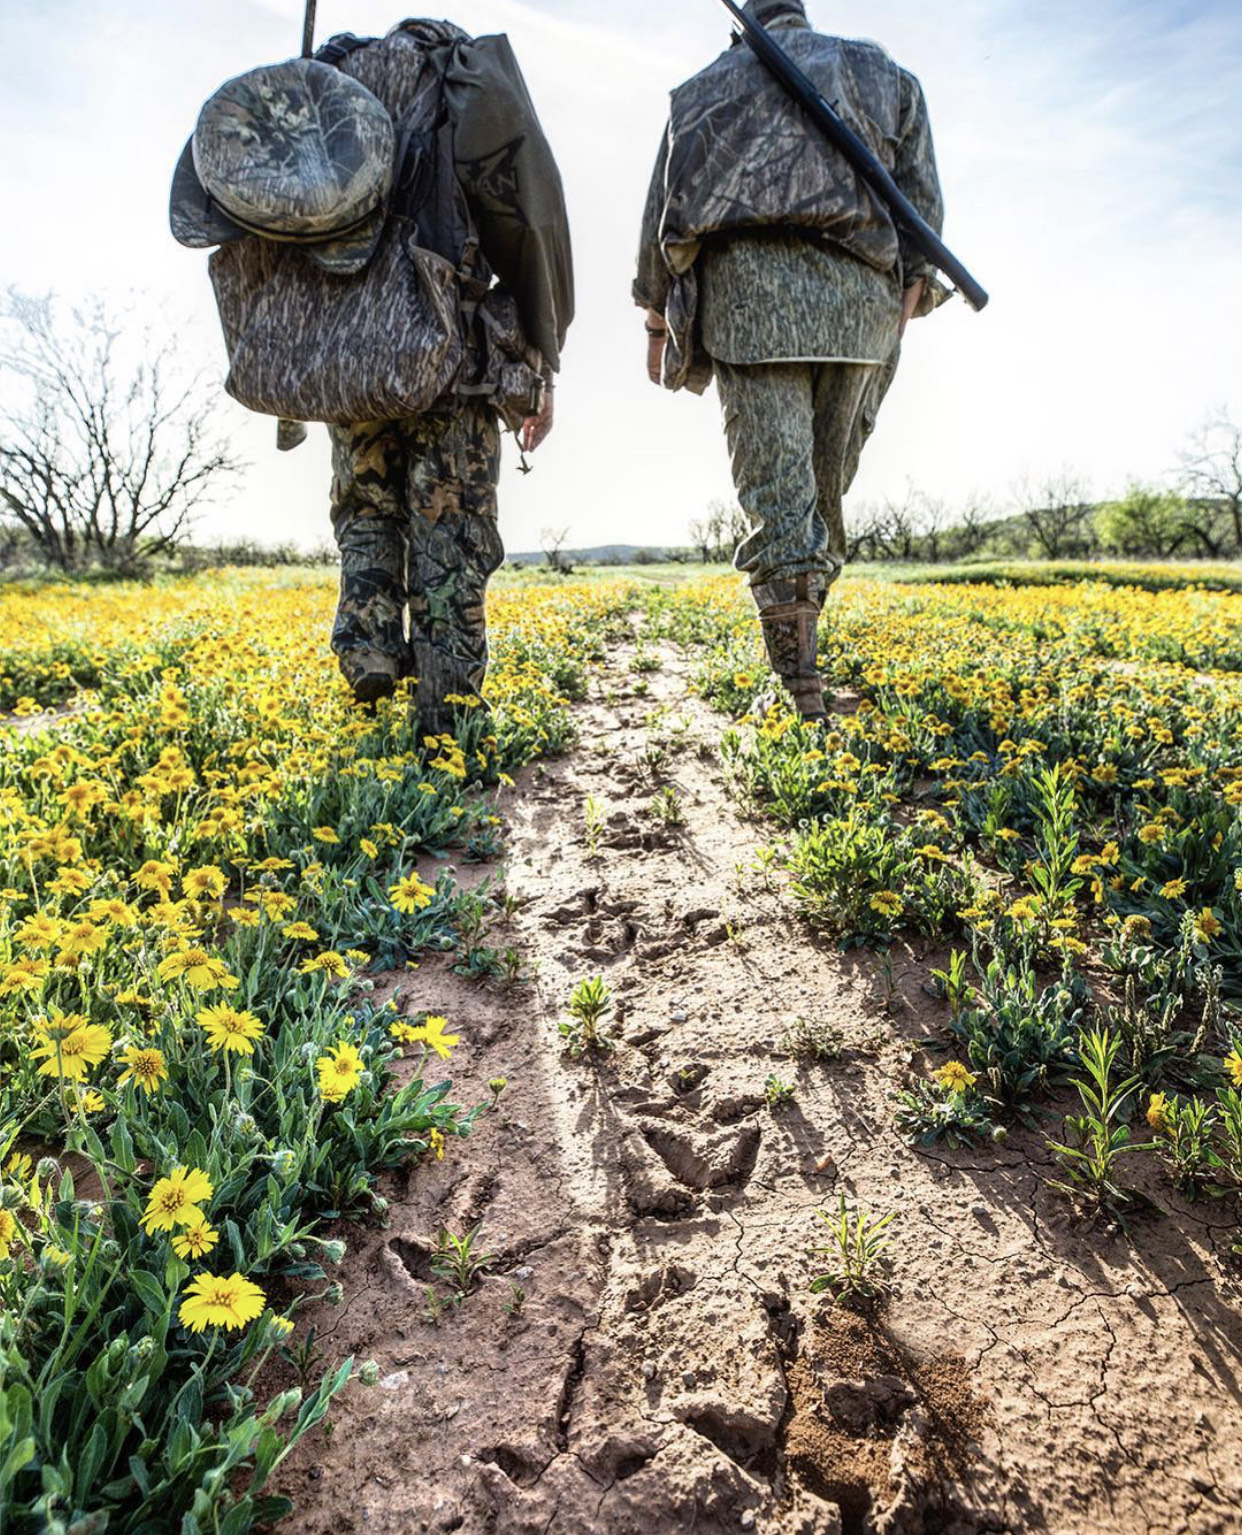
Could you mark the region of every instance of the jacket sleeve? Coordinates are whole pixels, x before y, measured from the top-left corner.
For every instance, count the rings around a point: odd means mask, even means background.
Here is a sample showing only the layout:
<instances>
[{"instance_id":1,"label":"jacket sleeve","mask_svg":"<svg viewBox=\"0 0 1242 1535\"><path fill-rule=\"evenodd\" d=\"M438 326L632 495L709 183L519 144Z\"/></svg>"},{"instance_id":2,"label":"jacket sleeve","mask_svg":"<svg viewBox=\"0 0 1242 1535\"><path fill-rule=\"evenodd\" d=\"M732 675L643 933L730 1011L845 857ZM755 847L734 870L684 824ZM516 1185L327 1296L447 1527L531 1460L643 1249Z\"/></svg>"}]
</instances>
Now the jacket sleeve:
<instances>
[{"instance_id":1,"label":"jacket sleeve","mask_svg":"<svg viewBox=\"0 0 1242 1535\"><path fill-rule=\"evenodd\" d=\"M922 87L915 76L902 70L900 135L893 175L900 189L938 235L943 231L944 205L937 167L929 116ZM921 312L934 308L946 291L936 278L936 269L903 236L899 236L905 285L909 287L921 279L927 282L933 302L924 301Z\"/></svg>"},{"instance_id":2,"label":"jacket sleeve","mask_svg":"<svg viewBox=\"0 0 1242 1535\"><path fill-rule=\"evenodd\" d=\"M515 297L526 333L553 372L559 369L562 348L574 313L574 276L569 224L560 174L508 39L501 35L460 42L452 49L445 73L446 104L454 126L456 172L478 227L482 250L493 271Z\"/></svg>"},{"instance_id":3,"label":"jacket sleeve","mask_svg":"<svg viewBox=\"0 0 1242 1535\"><path fill-rule=\"evenodd\" d=\"M644 211L636 277L632 289L634 299L638 306L664 312L672 277L664 258L660 235L665 203L668 154L668 132L661 143Z\"/></svg>"}]
</instances>

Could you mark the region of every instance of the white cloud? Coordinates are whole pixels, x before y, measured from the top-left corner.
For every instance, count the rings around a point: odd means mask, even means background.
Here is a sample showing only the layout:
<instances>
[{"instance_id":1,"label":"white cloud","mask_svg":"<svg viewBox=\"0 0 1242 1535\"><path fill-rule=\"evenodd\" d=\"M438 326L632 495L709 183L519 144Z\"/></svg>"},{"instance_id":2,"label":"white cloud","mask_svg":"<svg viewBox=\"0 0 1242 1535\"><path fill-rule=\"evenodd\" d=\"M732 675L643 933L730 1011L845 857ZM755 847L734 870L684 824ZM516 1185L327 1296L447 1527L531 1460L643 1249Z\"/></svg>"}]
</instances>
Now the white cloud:
<instances>
[{"instance_id":1,"label":"white cloud","mask_svg":"<svg viewBox=\"0 0 1242 1535\"><path fill-rule=\"evenodd\" d=\"M948 240L995 294L983 317L955 304L912 331L903 369L866 458L856 498L900 492L908 479L950 500L978 490L1002 499L1017 476L1075 465L1103 489L1169 468L1185 430L1236 386L1238 338L1231 297L1242 226L1235 90L1242 40L1234 4L1104 0L960 0L950 15L909 0L812 0L812 16L847 32L876 36L925 81L950 205ZM591 0L465 0L447 9L470 31L509 30L563 167L575 227L580 315L567 351L558 429L527 481L505 468L502 517L510 548L531 548L544 525L571 524L574 542L672 540L730 482L713 399L668 398L644 382L641 323L627 300L637 223L670 87L703 65L727 39L728 18L714 0L638 1L612 8ZM74 294L95 288L152 290L164 314L193 316L182 330L187 357L221 358L202 259L171 244L164 221L169 172L202 100L226 75L294 50L300 33L301 0L130 0L122 10L79 0L5 0L7 54L23 61L0 100L0 198L10 217L0 279ZM268 425L236 413L237 431L256 466L242 494L213 524L221 531L318 542L328 534L324 443L278 460ZM320 31L383 32L399 14L375 0L320 0Z\"/></svg>"}]
</instances>

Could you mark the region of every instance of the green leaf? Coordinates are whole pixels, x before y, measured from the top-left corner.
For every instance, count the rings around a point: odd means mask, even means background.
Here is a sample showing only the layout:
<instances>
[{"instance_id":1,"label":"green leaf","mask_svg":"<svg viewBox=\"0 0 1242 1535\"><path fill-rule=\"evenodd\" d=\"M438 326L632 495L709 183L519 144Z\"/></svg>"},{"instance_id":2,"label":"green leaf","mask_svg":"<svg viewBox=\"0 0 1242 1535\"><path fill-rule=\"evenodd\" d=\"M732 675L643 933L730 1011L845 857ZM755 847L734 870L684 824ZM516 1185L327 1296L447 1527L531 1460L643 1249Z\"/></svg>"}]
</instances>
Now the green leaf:
<instances>
[{"instance_id":1,"label":"green leaf","mask_svg":"<svg viewBox=\"0 0 1242 1535\"><path fill-rule=\"evenodd\" d=\"M235 1267L239 1271L243 1270L247 1263L245 1249L239 1229L235 1221L230 1217L223 1223L222 1230L224 1237L232 1252Z\"/></svg>"},{"instance_id":2,"label":"green leaf","mask_svg":"<svg viewBox=\"0 0 1242 1535\"><path fill-rule=\"evenodd\" d=\"M91 1495L97 1475L103 1463L107 1448L107 1441L102 1421L97 1421L85 1445L78 1450L75 1477L75 1496L79 1507L86 1508L96 1501Z\"/></svg>"},{"instance_id":3,"label":"green leaf","mask_svg":"<svg viewBox=\"0 0 1242 1535\"><path fill-rule=\"evenodd\" d=\"M34 1458L36 1453L36 1443L33 1437L18 1441L0 1468L0 1491L10 1488L19 1472L23 1470Z\"/></svg>"},{"instance_id":4,"label":"green leaf","mask_svg":"<svg viewBox=\"0 0 1242 1535\"><path fill-rule=\"evenodd\" d=\"M218 1524L219 1535L247 1535L254 1527L257 1521L253 1501L248 1497L243 1497Z\"/></svg>"},{"instance_id":5,"label":"green leaf","mask_svg":"<svg viewBox=\"0 0 1242 1535\"><path fill-rule=\"evenodd\" d=\"M132 1139L125 1114L120 1114L111 1126L110 1141L112 1152L112 1160L126 1173L132 1175L136 1167L136 1161Z\"/></svg>"},{"instance_id":6,"label":"green leaf","mask_svg":"<svg viewBox=\"0 0 1242 1535\"><path fill-rule=\"evenodd\" d=\"M146 1270L134 1269L128 1274L128 1282L138 1295L149 1315L156 1318L165 1317L170 1312L172 1303L169 1294L157 1278Z\"/></svg>"}]
</instances>

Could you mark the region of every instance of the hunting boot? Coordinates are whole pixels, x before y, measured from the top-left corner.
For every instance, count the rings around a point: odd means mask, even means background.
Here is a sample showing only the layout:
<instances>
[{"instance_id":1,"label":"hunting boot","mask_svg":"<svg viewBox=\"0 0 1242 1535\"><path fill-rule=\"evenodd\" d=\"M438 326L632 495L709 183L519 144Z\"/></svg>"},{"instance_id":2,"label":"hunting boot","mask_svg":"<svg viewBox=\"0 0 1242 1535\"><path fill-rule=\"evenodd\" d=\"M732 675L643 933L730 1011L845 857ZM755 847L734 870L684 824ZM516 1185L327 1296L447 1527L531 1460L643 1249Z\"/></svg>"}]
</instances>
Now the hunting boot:
<instances>
[{"instance_id":1,"label":"hunting boot","mask_svg":"<svg viewBox=\"0 0 1242 1535\"><path fill-rule=\"evenodd\" d=\"M350 681L356 701L361 705L373 706L382 700L393 696L400 673L399 665L385 656L374 654L358 658L358 664L351 669Z\"/></svg>"},{"instance_id":2,"label":"hunting boot","mask_svg":"<svg viewBox=\"0 0 1242 1535\"><path fill-rule=\"evenodd\" d=\"M822 678L818 665L818 622L827 594L827 583L815 573L804 573L790 579L757 585L753 588L766 649L772 667L791 695L800 718L811 723L823 723L827 717Z\"/></svg>"}]
</instances>

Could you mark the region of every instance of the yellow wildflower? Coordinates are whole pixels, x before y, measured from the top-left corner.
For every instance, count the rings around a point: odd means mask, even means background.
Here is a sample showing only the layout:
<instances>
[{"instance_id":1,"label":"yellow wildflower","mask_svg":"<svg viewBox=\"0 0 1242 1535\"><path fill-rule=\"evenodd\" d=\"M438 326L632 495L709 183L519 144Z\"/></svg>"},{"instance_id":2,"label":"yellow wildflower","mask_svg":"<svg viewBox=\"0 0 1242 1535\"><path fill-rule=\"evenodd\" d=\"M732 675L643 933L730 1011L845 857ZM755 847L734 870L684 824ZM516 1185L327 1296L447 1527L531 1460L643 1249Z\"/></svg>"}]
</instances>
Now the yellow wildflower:
<instances>
[{"instance_id":1,"label":"yellow wildflower","mask_svg":"<svg viewBox=\"0 0 1242 1535\"><path fill-rule=\"evenodd\" d=\"M364 1069L362 1058L356 1048L343 1041L329 1053L315 1060L320 1092L325 1101L332 1103L340 1102L355 1088Z\"/></svg>"},{"instance_id":2,"label":"yellow wildflower","mask_svg":"<svg viewBox=\"0 0 1242 1535\"><path fill-rule=\"evenodd\" d=\"M184 1227L172 1240L173 1251L183 1259L200 1260L218 1244L219 1233L204 1220L196 1224Z\"/></svg>"},{"instance_id":3,"label":"yellow wildflower","mask_svg":"<svg viewBox=\"0 0 1242 1535\"><path fill-rule=\"evenodd\" d=\"M182 894L188 899L197 901L218 900L224 893L228 885L228 878L220 868L213 864L188 871L181 879Z\"/></svg>"},{"instance_id":4,"label":"yellow wildflower","mask_svg":"<svg viewBox=\"0 0 1242 1535\"><path fill-rule=\"evenodd\" d=\"M217 1004L198 1013L196 1019L205 1032L210 1049L214 1054L223 1051L248 1056L253 1055L256 1041L265 1033L265 1025L251 1012L237 1010L225 1004Z\"/></svg>"},{"instance_id":5,"label":"yellow wildflower","mask_svg":"<svg viewBox=\"0 0 1242 1535\"><path fill-rule=\"evenodd\" d=\"M58 1076L73 1082L84 1082L89 1072L106 1058L112 1046L112 1035L105 1026L88 1024L84 1017L75 1014L65 1015L56 1014L50 1020L37 1022L35 1031L36 1048L31 1051L32 1058L43 1061L38 1074L45 1076Z\"/></svg>"},{"instance_id":6,"label":"yellow wildflower","mask_svg":"<svg viewBox=\"0 0 1242 1535\"><path fill-rule=\"evenodd\" d=\"M435 890L421 881L417 874L410 874L389 887L389 896L395 909L404 914L411 914L416 911L425 909L430 906L435 897Z\"/></svg>"},{"instance_id":7,"label":"yellow wildflower","mask_svg":"<svg viewBox=\"0 0 1242 1535\"><path fill-rule=\"evenodd\" d=\"M178 1227L192 1228L204 1224L204 1215L200 1206L213 1196L213 1184L202 1170L182 1165L176 1168L168 1176L158 1180L149 1196L141 1224L149 1235L159 1231L170 1231Z\"/></svg>"},{"instance_id":8,"label":"yellow wildflower","mask_svg":"<svg viewBox=\"0 0 1242 1535\"><path fill-rule=\"evenodd\" d=\"M1200 913L1195 922L1194 929L1196 937L1205 944L1209 944L1220 935L1223 929L1221 923L1210 908L1204 908Z\"/></svg>"},{"instance_id":9,"label":"yellow wildflower","mask_svg":"<svg viewBox=\"0 0 1242 1535\"><path fill-rule=\"evenodd\" d=\"M127 1069L118 1079L118 1085L123 1086L131 1081L148 1094L154 1094L169 1077L164 1055L159 1049L135 1047L131 1046L122 1051L121 1058Z\"/></svg>"},{"instance_id":10,"label":"yellow wildflower","mask_svg":"<svg viewBox=\"0 0 1242 1535\"><path fill-rule=\"evenodd\" d=\"M316 956L306 959L299 968L299 974L326 973L341 978L347 978L350 973L349 967L342 955L335 951L324 951Z\"/></svg>"},{"instance_id":11,"label":"yellow wildflower","mask_svg":"<svg viewBox=\"0 0 1242 1535\"><path fill-rule=\"evenodd\" d=\"M157 974L161 980L184 979L194 990L209 991L220 988L229 990L236 989L239 983L230 973L223 961L198 948L187 948L166 956L157 967Z\"/></svg>"},{"instance_id":12,"label":"yellow wildflower","mask_svg":"<svg viewBox=\"0 0 1242 1535\"><path fill-rule=\"evenodd\" d=\"M262 1314L266 1306L266 1298L262 1289L238 1273L229 1277L201 1274L191 1281L178 1312L178 1319L191 1333L201 1333L208 1327L222 1327L229 1331L243 1328Z\"/></svg>"}]
</instances>

